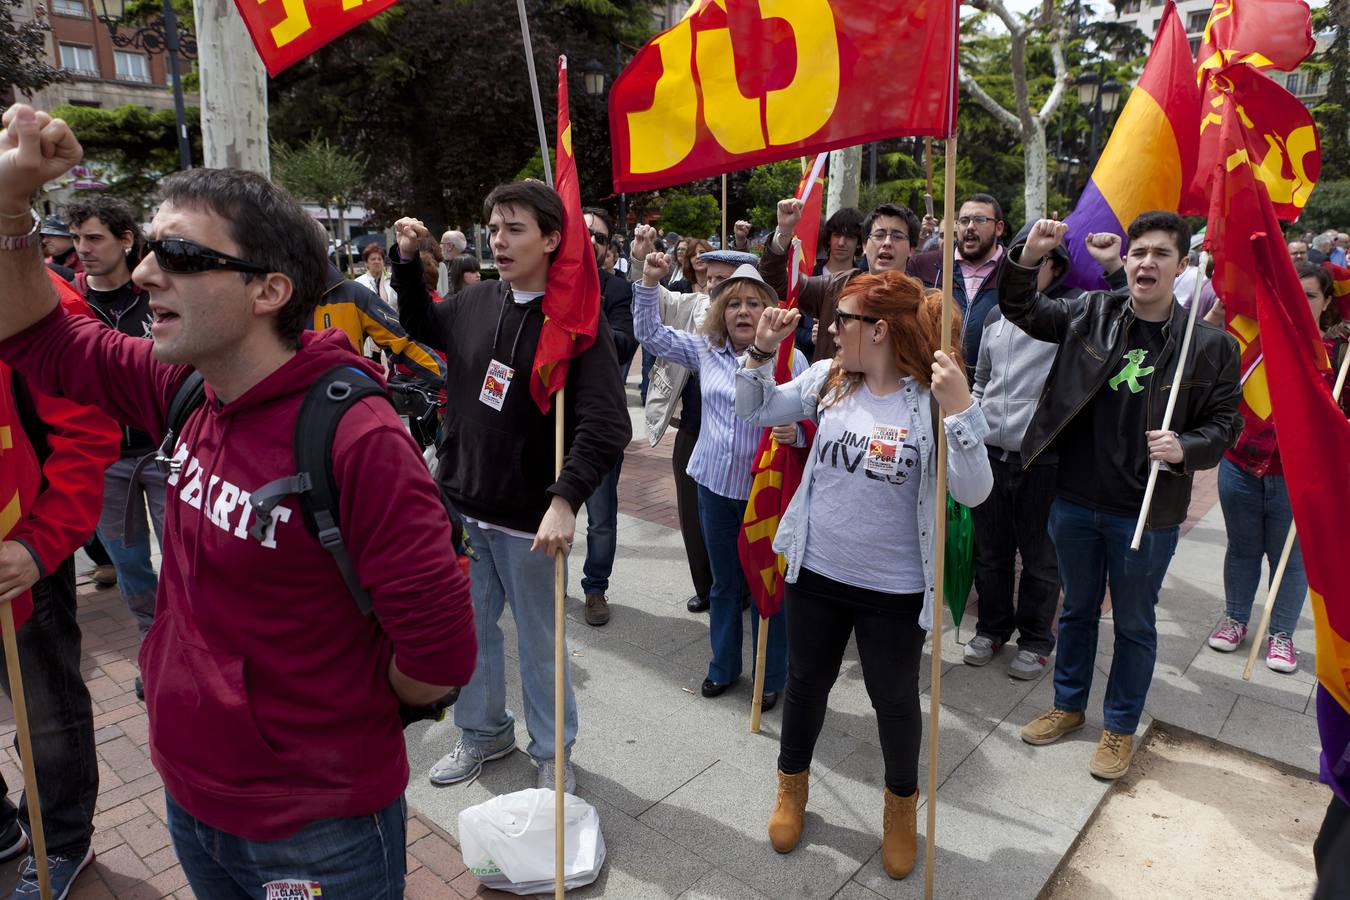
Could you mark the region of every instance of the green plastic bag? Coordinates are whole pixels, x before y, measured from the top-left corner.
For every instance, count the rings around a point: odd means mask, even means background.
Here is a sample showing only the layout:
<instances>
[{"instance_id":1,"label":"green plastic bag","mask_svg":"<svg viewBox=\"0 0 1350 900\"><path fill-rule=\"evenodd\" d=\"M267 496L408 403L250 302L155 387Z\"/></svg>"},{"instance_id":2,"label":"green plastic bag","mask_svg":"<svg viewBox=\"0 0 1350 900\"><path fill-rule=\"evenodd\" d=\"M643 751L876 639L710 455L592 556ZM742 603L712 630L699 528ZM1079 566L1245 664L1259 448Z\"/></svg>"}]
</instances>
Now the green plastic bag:
<instances>
[{"instance_id":1,"label":"green plastic bag","mask_svg":"<svg viewBox=\"0 0 1350 900\"><path fill-rule=\"evenodd\" d=\"M946 603L958 628L961 623L973 582L973 523L970 509L947 496L947 525L945 547L945 564L943 589Z\"/></svg>"}]
</instances>

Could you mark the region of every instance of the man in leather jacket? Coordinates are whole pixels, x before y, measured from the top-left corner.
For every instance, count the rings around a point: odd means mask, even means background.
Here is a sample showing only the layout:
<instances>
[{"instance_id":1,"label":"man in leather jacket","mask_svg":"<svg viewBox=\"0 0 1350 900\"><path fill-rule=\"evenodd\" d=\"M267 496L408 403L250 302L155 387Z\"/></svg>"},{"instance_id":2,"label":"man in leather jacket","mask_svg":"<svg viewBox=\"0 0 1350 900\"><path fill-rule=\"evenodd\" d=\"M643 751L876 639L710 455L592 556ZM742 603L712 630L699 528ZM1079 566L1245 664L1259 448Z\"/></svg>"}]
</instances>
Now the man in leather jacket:
<instances>
[{"instance_id":1,"label":"man in leather jacket","mask_svg":"<svg viewBox=\"0 0 1350 900\"><path fill-rule=\"evenodd\" d=\"M1003 315L1034 338L1059 344L1054 366L1021 447L1027 464L1053 445L1060 458L1055 500L1049 518L1064 590L1056 663L1054 708L1025 726L1021 735L1028 744L1047 744L1082 726L1095 663L1101 606L1109 582L1116 644L1104 704L1104 731L1089 768L1098 778L1117 779L1129 768L1134 735L1152 679L1157 641L1155 606L1188 509L1193 472L1216 466L1241 431L1239 353L1235 339L1204 323L1197 323L1186 360L1178 362L1188 316L1172 294L1175 280L1186 264L1190 228L1174 212L1143 212L1128 228L1127 292L1090 291L1077 298L1050 298L1034 290L1040 260L1063 242L1066 225L1050 219L1035 223L1024 245L1009 254L999 293ZM1130 548L1152 461L1162 463L1139 551ZM1086 241L1099 260L1118 253L1119 235L1091 234ZM1184 365L1181 389L1169 430L1160 429L1177 365Z\"/></svg>"}]
</instances>

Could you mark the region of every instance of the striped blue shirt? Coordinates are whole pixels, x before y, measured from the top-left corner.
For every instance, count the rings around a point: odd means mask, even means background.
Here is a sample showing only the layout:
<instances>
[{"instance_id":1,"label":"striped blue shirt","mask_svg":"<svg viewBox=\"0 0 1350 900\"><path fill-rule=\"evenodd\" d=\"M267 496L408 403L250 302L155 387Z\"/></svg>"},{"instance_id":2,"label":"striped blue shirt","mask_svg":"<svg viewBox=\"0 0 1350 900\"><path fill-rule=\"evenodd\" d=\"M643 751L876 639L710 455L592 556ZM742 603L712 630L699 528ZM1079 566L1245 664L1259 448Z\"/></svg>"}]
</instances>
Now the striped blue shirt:
<instances>
[{"instance_id":1,"label":"striped blue shirt","mask_svg":"<svg viewBox=\"0 0 1350 900\"><path fill-rule=\"evenodd\" d=\"M662 324L658 316L659 288L646 288L638 281L634 286L634 328L637 339L651 354L670 360L698 373L702 400L702 422L697 442L686 471L699 484L722 497L748 501L751 487L751 470L754 455L765 429L747 423L735 415L735 373L741 363L729 344L719 347L713 346L706 336L684 332ZM807 359L795 349L792 370L794 376L808 368Z\"/></svg>"}]
</instances>

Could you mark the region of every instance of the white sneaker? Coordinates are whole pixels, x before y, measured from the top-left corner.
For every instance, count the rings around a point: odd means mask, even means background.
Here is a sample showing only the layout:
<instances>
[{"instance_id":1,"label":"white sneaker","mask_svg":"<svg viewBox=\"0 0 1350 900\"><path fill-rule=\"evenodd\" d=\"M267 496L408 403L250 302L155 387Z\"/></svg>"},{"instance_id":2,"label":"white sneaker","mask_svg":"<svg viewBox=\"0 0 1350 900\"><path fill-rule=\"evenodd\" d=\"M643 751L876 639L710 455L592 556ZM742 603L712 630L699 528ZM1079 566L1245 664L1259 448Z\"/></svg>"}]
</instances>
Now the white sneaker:
<instances>
[{"instance_id":1,"label":"white sneaker","mask_svg":"<svg viewBox=\"0 0 1350 900\"><path fill-rule=\"evenodd\" d=\"M1216 627L1209 638L1208 643L1210 647L1221 652L1231 652L1236 651L1247 635L1248 628L1246 624L1225 615Z\"/></svg>"},{"instance_id":2,"label":"white sneaker","mask_svg":"<svg viewBox=\"0 0 1350 900\"><path fill-rule=\"evenodd\" d=\"M965 646L963 653L963 660L965 664L973 666L982 666L988 663L1000 649L1002 644L987 636L977 634Z\"/></svg>"},{"instance_id":3,"label":"white sneaker","mask_svg":"<svg viewBox=\"0 0 1350 900\"><path fill-rule=\"evenodd\" d=\"M510 754L515 749L514 736L511 742L503 747L493 750L486 750L467 744L461 739L457 741L452 751L444 756L430 769L429 778L433 784L444 785L473 780L480 774L484 763L490 761L502 758Z\"/></svg>"},{"instance_id":4,"label":"white sneaker","mask_svg":"<svg viewBox=\"0 0 1350 900\"><path fill-rule=\"evenodd\" d=\"M1271 670L1282 673L1294 673L1298 667L1297 654L1290 636L1283 632L1268 636L1266 664Z\"/></svg>"}]
</instances>

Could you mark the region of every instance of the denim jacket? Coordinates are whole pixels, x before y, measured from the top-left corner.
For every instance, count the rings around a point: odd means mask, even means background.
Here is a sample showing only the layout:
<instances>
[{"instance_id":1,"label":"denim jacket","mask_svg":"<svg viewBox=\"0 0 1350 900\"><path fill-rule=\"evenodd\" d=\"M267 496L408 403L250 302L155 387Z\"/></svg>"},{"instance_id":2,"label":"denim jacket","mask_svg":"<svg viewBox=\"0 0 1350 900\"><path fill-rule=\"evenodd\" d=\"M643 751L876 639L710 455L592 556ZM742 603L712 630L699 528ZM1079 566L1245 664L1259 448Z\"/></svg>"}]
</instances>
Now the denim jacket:
<instances>
[{"instance_id":1,"label":"denim jacket","mask_svg":"<svg viewBox=\"0 0 1350 900\"><path fill-rule=\"evenodd\" d=\"M821 413L820 396L833 361L824 359L787 384L775 384L771 366L748 369L743 365L737 372L736 413L756 425L769 426L809 419L818 423ZM933 434L930 392L910 376L900 380L909 405L923 459L916 512L926 586L924 603L918 624L927 631L932 631L935 600L933 510L936 499L936 441ZM989 429L977 401L964 412L943 419L949 443L948 462L948 488L953 499L972 507L984 501L993 487L992 471L983 441ZM796 582L806 544L813 474L817 454L809 454L800 484L779 524L772 548L786 558L785 581Z\"/></svg>"}]
</instances>

